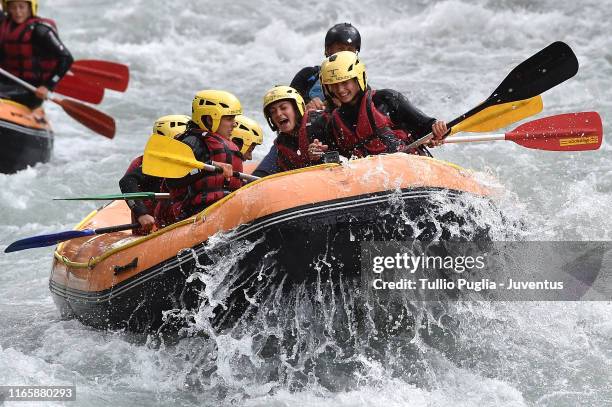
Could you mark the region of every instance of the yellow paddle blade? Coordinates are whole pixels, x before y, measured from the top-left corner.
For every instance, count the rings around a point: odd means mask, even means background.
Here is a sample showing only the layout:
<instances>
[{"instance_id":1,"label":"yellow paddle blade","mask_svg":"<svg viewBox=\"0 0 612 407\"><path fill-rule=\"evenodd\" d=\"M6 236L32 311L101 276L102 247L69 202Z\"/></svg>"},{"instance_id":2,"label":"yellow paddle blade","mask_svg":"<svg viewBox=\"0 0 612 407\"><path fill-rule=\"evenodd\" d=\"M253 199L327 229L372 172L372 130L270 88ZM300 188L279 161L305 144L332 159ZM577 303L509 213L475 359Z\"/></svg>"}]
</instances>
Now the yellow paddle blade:
<instances>
[{"instance_id":1,"label":"yellow paddle blade","mask_svg":"<svg viewBox=\"0 0 612 407\"><path fill-rule=\"evenodd\" d=\"M166 178L181 178L187 175L194 169L200 169L204 168L204 164L195 159L192 149L187 145L172 138L154 134L150 138L146 146L143 159L143 172L148 175Z\"/></svg>"},{"instance_id":2,"label":"yellow paddle blade","mask_svg":"<svg viewBox=\"0 0 612 407\"><path fill-rule=\"evenodd\" d=\"M460 132L485 132L494 131L541 112L543 108L542 97L538 96L528 99L491 106L453 126L450 135Z\"/></svg>"}]
</instances>

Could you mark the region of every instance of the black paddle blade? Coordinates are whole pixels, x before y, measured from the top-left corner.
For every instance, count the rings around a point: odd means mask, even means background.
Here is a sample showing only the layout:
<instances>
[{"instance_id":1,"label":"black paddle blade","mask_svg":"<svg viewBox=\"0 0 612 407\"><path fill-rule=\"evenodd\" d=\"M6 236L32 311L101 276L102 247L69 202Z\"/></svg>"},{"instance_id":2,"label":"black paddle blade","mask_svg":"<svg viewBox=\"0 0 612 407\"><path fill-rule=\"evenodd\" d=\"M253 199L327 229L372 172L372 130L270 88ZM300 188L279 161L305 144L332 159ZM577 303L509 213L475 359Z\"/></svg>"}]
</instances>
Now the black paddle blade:
<instances>
[{"instance_id":1,"label":"black paddle blade","mask_svg":"<svg viewBox=\"0 0 612 407\"><path fill-rule=\"evenodd\" d=\"M562 42L554 42L526 60L513 69L493 93L482 103L466 113L447 123L449 128L491 106L528 99L538 95L574 76L578 70L578 61L574 53L568 45Z\"/></svg>"},{"instance_id":2,"label":"black paddle blade","mask_svg":"<svg viewBox=\"0 0 612 407\"><path fill-rule=\"evenodd\" d=\"M492 105L526 99L536 96L554 87L577 74L579 65L575 54L567 44L559 41L553 43L515 67L487 100L485 103Z\"/></svg>"}]
</instances>

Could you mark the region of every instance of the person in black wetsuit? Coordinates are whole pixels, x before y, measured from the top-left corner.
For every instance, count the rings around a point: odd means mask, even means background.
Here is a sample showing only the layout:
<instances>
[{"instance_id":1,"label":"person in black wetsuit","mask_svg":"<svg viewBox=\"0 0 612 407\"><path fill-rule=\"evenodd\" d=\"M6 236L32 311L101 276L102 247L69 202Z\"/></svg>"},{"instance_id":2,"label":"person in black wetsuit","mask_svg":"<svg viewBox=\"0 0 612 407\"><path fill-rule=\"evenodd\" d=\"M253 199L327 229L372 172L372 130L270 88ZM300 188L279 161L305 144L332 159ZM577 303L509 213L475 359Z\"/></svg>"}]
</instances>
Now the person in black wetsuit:
<instances>
[{"instance_id":1,"label":"person in black wetsuit","mask_svg":"<svg viewBox=\"0 0 612 407\"><path fill-rule=\"evenodd\" d=\"M57 84L68 71L73 63L73 56L61 41L57 33L57 29L54 20L37 17L38 1L34 0L18 1L12 0L3 0L3 8L7 15L0 25L0 67L37 87L35 94L7 78L0 76L0 96L13 100L32 108L40 106L50 90L54 89Z\"/></svg>"},{"instance_id":2,"label":"person in black wetsuit","mask_svg":"<svg viewBox=\"0 0 612 407\"><path fill-rule=\"evenodd\" d=\"M313 109L323 110L326 105L333 105L332 100L327 100L323 92L319 79L320 66L314 66L301 69L295 76L291 82L290 86L298 91L307 105L307 110ZM361 37L359 32L354 26L349 23L339 23L330 28L325 37L325 58L339 51L351 51L355 53L359 52L361 48Z\"/></svg>"},{"instance_id":3,"label":"person in black wetsuit","mask_svg":"<svg viewBox=\"0 0 612 407\"><path fill-rule=\"evenodd\" d=\"M441 140L447 133L446 123L426 115L416 108L399 92L388 89L375 91L368 87L365 66L354 52L342 51L327 58L321 66L320 79L327 94L339 100L340 106L330 112L308 111L300 132L300 149L307 152L310 162L317 163L325 151L330 150L338 151L345 158L360 157L385 153L405 152L414 154L430 155L424 147L412 150L407 147L412 141L432 132L436 141ZM308 131L308 127L321 129L318 135Z\"/></svg>"},{"instance_id":4,"label":"person in black wetsuit","mask_svg":"<svg viewBox=\"0 0 612 407\"><path fill-rule=\"evenodd\" d=\"M140 223L141 227L133 231L134 234L141 235L148 234L155 226L159 227L163 226L167 223L162 215L167 206L167 202L157 202L153 199L136 199L125 201L131 210L132 216L132 223L136 222ZM139 156L132 161L125 174L119 182L119 186L122 193L152 192L162 192L163 178L156 177L144 174L142 168L143 160L143 156ZM186 131L187 125L191 119L188 115L168 115L159 118L154 122L153 129L153 134L174 138Z\"/></svg>"}]
</instances>

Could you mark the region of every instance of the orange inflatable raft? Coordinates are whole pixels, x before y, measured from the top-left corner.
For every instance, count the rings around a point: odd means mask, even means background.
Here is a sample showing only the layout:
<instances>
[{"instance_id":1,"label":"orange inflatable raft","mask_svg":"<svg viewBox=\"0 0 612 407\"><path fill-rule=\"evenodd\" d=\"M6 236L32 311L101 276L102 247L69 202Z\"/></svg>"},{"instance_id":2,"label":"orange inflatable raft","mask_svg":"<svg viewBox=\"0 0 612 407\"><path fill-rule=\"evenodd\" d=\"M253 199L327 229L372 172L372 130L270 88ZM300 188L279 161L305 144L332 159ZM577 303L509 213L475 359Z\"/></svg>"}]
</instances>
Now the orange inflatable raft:
<instances>
[{"instance_id":1,"label":"orange inflatable raft","mask_svg":"<svg viewBox=\"0 0 612 407\"><path fill-rule=\"evenodd\" d=\"M53 134L42 107L31 111L28 107L6 99L0 99L0 141L3 145L0 149L0 173L13 173L40 162L46 162L50 159L53 146Z\"/></svg>"},{"instance_id":2,"label":"orange inflatable raft","mask_svg":"<svg viewBox=\"0 0 612 407\"><path fill-rule=\"evenodd\" d=\"M446 238L438 227L443 222L463 223L452 210L439 210L448 204L487 196L490 192L472 177L471 173L455 165L434 159L398 153L351 161L343 164L327 164L274 175L248 184L195 216L145 236L133 236L129 230L66 241L56 248L49 287L63 317L76 317L85 324L98 328L125 329L139 332L153 331L168 324L163 317L165 311L195 309L204 301L211 301L203 291L204 282L193 276L194 272L223 275L231 289L211 319L215 326L225 326L257 305L257 300L269 287L303 282L316 277L317 264L326 258L339 260L334 270L350 279L360 274L359 242L435 238ZM76 229L97 228L130 223L130 212L124 201L114 201L85 217Z\"/></svg>"}]
</instances>

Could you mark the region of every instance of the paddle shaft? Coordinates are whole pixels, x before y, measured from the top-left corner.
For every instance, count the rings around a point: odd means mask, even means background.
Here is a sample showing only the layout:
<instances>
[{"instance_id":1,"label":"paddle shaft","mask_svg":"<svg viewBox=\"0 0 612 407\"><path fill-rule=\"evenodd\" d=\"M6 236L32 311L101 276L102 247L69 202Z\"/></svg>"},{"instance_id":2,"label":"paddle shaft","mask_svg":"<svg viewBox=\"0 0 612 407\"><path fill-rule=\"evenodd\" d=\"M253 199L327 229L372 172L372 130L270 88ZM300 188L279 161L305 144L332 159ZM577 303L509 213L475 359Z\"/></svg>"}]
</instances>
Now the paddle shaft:
<instances>
[{"instance_id":1,"label":"paddle shaft","mask_svg":"<svg viewBox=\"0 0 612 407\"><path fill-rule=\"evenodd\" d=\"M260 179L260 177L255 176L235 171L234 170L233 176L237 177L250 182L255 181ZM203 163L203 167L201 167L207 171L214 172L222 173L222 168L217 166Z\"/></svg>"},{"instance_id":2,"label":"paddle shaft","mask_svg":"<svg viewBox=\"0 0 612 407\"><path fill-rule=\"evenodd\" d=\"M12 80L27 89L34 93L36 92L37 88L32 85L29 83L16 76L1 68L0 69L0 74ZM51 91L48 95L52 95Z\"/></svg>"},{"instance_id":3,"label":"paddle shaft","mask_svg":"<svg viewBox=\"0 0 612 407\"><path fill-rule=\"evenodd\" d=\"M452 127L460 123L464 120L485 109L493 104L486 105L486 102L477 106L468 112L458 117L447 123L447 129L448 127L447 135L451 134L452 130ZM466 138L455 142L482 141L505 140L505 135L502 134L500 138L486 138L489 137L499 136L501 135L468 136ZM433 139L434 135L430 132L425 136L415 141L408 146L408 148L416 148L423 144L427 143ZM444 137L444 143L450 143L459 136L455 136L451 137ZM477 140L480 137L484 138Z\"/></svg>"},{"instance_id":4,"label":"paddle shaft","mask_svg":"<svg viewBox=\"0 0 612 407\"><path fill-rule=\"evenodd\" d=\"M559 134L551 135L541 134L537 136L521 134L492 134L488 135L460 136L446 139L443 143L456 143L502 141L511 141L523 147L539 150L560 152L561 151L570 151L574 152L581 151L597 150L601 144L600 135L595 135L580 137L568 137L563 134Z\"/></svg>"},{"instance_id":5,"label":"paddle shaft","mask_svg":"<svg viewBox=\"0 0 612 407\"><path fill-rule=\"evenodd\" d=\"M165 200L170 199L170 193L165 193L142 192L138 193L134 193L116 194L97 196L80 197L68 198L53 198L53 200L69 201L98 200L123 200L146 199Z\"/></svg>"},{"instance_id":6,"label":"paddle shaft","mask_svg":"<svg viewBox=\"0 0 612 407\"><path fill-rule=\"evenodd\" d=\"M547 132L541 132L531 135L527 133L522 134L520 133L491 134L481 135L459 136L450 137L444 140L445 144L451 143L474 142L481 142L507 140L511 141L533 139L533 140L540 139L557 139L565 137L576 137L576 130L568 131L559 131L551 130ZM588 133L590 129L585 129L583 133Z\"/></svg>"},{"instance_id":7,"label":"paddle shaft","mask_svg":"<svg viewBox=\"0 0 612 407\"><path fill-rule=\"evenodd\" d=\"M93 229L93 234L97 235L100 234L110 233L115 232L139 228L141 226L140 223L136 222L131 224L126 224L108 227Z\"/></svg>"},{"instance_id":8,"label":"paddle shaft","mask_svg":"<svg viewBox=\"0 0 612 407\"><path fill-rule=\"evenodd\" d=\"M506 140L506 134L488 134L486 135L460 136L449 137L444 140L444 144L456 143L473 142L482 142L495 141Z\"/></svg>"},{"instance_id":9,"label":"paddle shaft","mask_svg":"<svg viewBox=\"0 0 612 407\"><path fill-rule=\"evenodd\" d=\"M0 69L0 74L12 80L27 89L36 94L37 89L36 87L16 76L1 68ZM49 92L47 98L48 99L61 105L62 99L55 97L54 92Z\"/></svg>"},{"instance_id":10,"label":"paddle shaft","mask_svg":"<svg viewBox=\"0 0 612 407\"><path fill-rule=\"evenodd\" d=\"M115 123L113 118L91 107L77 101L55 97L53 93L49 92L46 98L57 104L70 116L93 131L108 138L113 138L115 133ZM14 81L29 90L35 93L36 89L34 86L1 68L0 69L0 74Z\"/></svg>"}]
</instances>

